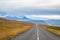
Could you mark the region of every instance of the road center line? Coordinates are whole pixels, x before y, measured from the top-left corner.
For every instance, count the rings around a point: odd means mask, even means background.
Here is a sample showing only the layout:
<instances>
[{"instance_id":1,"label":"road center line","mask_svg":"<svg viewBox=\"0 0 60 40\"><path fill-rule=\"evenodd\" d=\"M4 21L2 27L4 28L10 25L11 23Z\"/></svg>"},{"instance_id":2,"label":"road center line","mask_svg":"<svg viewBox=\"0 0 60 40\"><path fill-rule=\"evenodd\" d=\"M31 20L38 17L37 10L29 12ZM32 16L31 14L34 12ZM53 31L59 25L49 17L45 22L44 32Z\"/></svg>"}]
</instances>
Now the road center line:
<instances>
[{"instance_id":1,"label":"road center line","mask_svg":"<svg viewBox=\"0 0 60 40\"><path fill-rule=\"evenodd\" d=\"M37 25L36 23L37 34L37 40L39 40L39 30L37 26Z\"/></svg>"}]
</instances>

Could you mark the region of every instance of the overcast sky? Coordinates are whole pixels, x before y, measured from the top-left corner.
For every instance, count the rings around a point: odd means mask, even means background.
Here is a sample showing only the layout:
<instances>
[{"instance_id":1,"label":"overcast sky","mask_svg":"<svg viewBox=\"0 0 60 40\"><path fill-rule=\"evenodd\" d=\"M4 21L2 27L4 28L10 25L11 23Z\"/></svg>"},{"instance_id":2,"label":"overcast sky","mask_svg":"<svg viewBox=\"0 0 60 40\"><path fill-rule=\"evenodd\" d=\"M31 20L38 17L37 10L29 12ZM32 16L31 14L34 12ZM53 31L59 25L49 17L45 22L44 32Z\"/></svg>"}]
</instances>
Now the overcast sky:
<instances>
[{"instance_id":1,"label":"overcast sky","mask_svg":"<svg viewBox=\"0 0 60 40\"><path fill-rule=\"evenodd\" d=\"M42 9L55 10L60 10L59 6L60 8L60 0L0 0L0 6L5 8L9 7L7 8L14 8L27 7L33 7Z\"/></svg>"},{"instance_id":2,"label":"overcast sky","mask_svg":"<svg viewBox=\"0 0 60 40\"><path fill-rule=\"evenodd\" d=\"M51 15L60 15L60 0L0 0L0 12L4 12L8 14L23 15L48 15L46 14Z\"/></svg>"}]
</instances>

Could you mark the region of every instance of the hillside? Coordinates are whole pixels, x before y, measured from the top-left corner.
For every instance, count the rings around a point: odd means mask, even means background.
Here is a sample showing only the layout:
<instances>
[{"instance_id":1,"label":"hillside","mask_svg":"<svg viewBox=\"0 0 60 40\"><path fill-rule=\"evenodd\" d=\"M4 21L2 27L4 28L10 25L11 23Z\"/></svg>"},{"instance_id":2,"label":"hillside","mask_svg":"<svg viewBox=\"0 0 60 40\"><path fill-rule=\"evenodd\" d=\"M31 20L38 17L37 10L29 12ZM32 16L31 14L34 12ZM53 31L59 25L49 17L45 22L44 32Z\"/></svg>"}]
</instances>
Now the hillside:
<instances>
[{"instance_id":1,"label":"hillside","mask_svg":"<svg viewBox=\"0 0 60 40\"><path fill-rule=\"evenodd\" d=\"M0 19L0 27L17 27L28 26L32 26L34 24L32 23L21 21L9 20L1 18Z\"/></svg>"},{"instance_id":2,"label":"hillside","mask_svg":"<svg viewBox=\"0 0 60 40\"><path fill-rule=\"evenodd\" d=\"M15 36L16 35L17 35L26 31L29 29L33 26L35 25L33 23L25 22L21 21L9 20L2 18L0 18L0 40L5 40Z\"/></svg>"}]
</instances>

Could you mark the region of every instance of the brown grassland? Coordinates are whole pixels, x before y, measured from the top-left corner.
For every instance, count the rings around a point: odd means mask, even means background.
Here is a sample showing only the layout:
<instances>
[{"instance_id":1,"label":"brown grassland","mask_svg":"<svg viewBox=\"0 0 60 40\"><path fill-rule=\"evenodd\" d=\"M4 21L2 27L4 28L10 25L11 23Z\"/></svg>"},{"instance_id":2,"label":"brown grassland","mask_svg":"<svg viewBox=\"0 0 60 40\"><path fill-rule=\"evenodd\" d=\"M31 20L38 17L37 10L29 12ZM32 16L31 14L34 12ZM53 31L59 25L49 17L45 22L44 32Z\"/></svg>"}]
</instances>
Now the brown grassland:
<instances>
[{"instance_id":1,"label":"brown grassland","mask_svg":"<svg viewBox=\"0 0 60 40\"><path fill-rule=\"evenodd\" d=\"M5 40L9 39L13 37L26 31L31 28L34 24L33 23L25 22L21 21L9 20L2 18L0 18L0 40Z\"/></svg>"},{"instance_id":2,"label":"brown grassland","mask_svg":"<svg viewBox=\"0 0 60 40\"><path fill-rule=\"evenodd\" d=\"M47 30L59 36L60 36L60 27L54 26L44 25L40 24L39 26L40 26L46 30Z\"/></svg>"}]
</instances>

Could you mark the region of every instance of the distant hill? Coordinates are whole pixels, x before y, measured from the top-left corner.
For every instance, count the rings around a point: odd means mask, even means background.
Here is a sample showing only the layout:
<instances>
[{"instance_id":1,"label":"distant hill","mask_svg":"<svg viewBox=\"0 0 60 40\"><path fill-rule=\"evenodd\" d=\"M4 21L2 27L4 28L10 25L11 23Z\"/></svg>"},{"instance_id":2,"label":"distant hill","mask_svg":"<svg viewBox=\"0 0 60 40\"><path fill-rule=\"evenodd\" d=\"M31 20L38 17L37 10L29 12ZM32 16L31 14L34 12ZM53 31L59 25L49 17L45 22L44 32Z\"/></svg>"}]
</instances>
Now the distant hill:
<instances>
[{"instance_id":1,"label":"distant hill","mask_svg":"<svg viewBox=\"0 0 60 40\"><path fill-rule=\"evenodd\" d=\"M30 20L30 22L38 24L48 24L43 20Z\"/></svg>"},{"instance_id":2,"label":"distant hill","mask_svg":"<svg viewBox=\"0 0 60 40\"><path fill-rule=\"evenodd\" d=\"M56 26L60 26L60 20L54 19L50 19L52 20L47 20L47 22L51 24Z\"/></svg>"}]
</instances>

